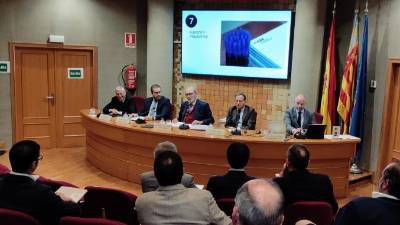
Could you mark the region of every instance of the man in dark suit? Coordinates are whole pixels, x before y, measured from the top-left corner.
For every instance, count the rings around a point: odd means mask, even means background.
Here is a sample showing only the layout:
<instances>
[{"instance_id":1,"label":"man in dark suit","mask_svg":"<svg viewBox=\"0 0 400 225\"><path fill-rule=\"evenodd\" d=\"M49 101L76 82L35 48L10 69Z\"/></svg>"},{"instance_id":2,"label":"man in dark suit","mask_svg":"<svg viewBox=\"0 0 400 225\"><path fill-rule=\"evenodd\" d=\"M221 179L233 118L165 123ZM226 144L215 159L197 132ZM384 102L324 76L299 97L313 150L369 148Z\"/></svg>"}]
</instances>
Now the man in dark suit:
<instances>
[{"instance_id":1,"label":"man in dark suit","mask_svg":"<svg viewBox=\"0 0 400 225\"><path fill-rule=\"evenodd\" d=\"M257 114L253 107L246 105L246 95L243 93L238 93L235 97L235 106L230 107L226 119L225 127L234 127L240 129L247 129L254 130L256 125L256 120Z\"/></svg>"},{"instance_id":2,"label":"man in dark suit","mask_svg":"<svg viewBox=\"0 0 400 225\"><path fill-rule=\"evenodd\" d=\"M395 225L400 224L400 162L392 162L383 171L379 183L379 192L373 192L372 197L361 197L353 200L339 210L335 220L335 225Z\"/></svg>"},{"instance_id":3,"label":"man in dark suit","mask_svg":"<svg viewBox=\"0 0 400 225\"><path fill-rule=\"evenodd\" d=\"M129 114L136 113L135 103L133 99L130 97L126 95L126 90L121 86L117 86L115 90L115 95L111 100L111 102L106 105L103 109L103 113L105 114L118 115L122 115L125 113Z\"/></svg>"},{"instance_id":4,"label":"man in dark suit","mask_svg":"<svg viewBox=\"0 0 400 225\"><path fill-rule=\"evenodd\" d=\"M228 198L234 198L236 194L238 189L245 183L250 180L255 178L247 175L244 168L247 164L250 155L248 146L245 143L235 142L230 144L227 150L227 157L230 167L228 173L222 176L214 176L209 179L207 186L207 190L209 190L212 194L215 199Z\"/></svg>"},{"instance_id":5,"label":"man in dark suit","mask_svg":"<svg viewBox=\"0 0 400 225\"><path fill-rule=\"evenodd\" d=\"M73 202L67 197L63 196L59 196L52 191L50 187L36 180L40 177L32 174L37 167L39 162L42 158L40 154L40 146L34 141L25 140L17 143L10 150L9 155L12 171L0 177L0 207L24 212L36 218L42 225L51 225L58 224L58 221L62 216L71 215L79 216L80 212L79 205Z\"/></svg>"},{"instance_id":6,"label":"man in dark suit","mask_svg":"<svg viewBox=\"0 0 400 225\"><path fill-rule=\"evenodd\" d=\"M141 179L142 192L145 193L151 191L155 191L159 186L159 184L155 176L154 171L147 171L149 172L145 172L140 175ZM176 145L171 142L167 141L165 141L157 144L154 150L154 158L155 158L160 154L165 151L168 151L177 152L177 150ZM189 188L196 188L195 184L193 182L193 176L189 174L184 173L182 177L181 183L186 187Z\"/></svg>"},{"instance_id":7,"label":"man in dark suit","mask_svg":"<svg viewBox=\"0 0 400 225\"><path fill-rule=\"evenodd\" d=\"M313 117L312 113L305 109L305 105L306 103L304 95L300 94L296 96L295 101L296 106L291 108L286 111L284 117L284 121L286 128L287 133L295 135L295 134L304 132L303 131L303 130L308 128L309 124L315 123L315 119Z\"/></svg>"},{"instance_id":8,"label":"man in dark suit","mask_svg":"<svg viewBox=\"0 0 400 225\"><path fill-rule=\"evenodd\" d=\"M165 120L170 119L170 114L171 106L170 101L167 97L161 96L161 89L160 85L156 84L153 84L150 89L151 91L152 97L146 98L144 101L144 106L140 113L138 114L141 116L145 116L147 120L158 120L163 119Z\"/></svg>"},{"instance_id":9,"label":"man in dark suit","mask_svg":"<svg viewBox=\"0 0 400 225\"><path fill-rule=\"evenodd\" d=\"M197 96L197 91L196 89L192 87L188 87L185 92L186 97L187 101L181 104L180 110L178 118L178 121L183 122L189 124L203 124L208 125L214 123L214 120L209 104L198 99Z\"/></svg>"},{"instance_id":10,"label":"man in dark suit","mask_svg":"<svg viewBox=\"0 0 400 225\"><path fill-rule=\"evenodd\" d=\"M289 147L286 161L279 177L276 177L274 180L280 187L285 198L285 207L297 201L324 201L330 204L333 210L334 215L338 209L338 205L333 192L333 186L328 176L319 174L310 173L307 169L310 157L308 149L304 145L296 144Z\"/></svg>"}]
</instances>

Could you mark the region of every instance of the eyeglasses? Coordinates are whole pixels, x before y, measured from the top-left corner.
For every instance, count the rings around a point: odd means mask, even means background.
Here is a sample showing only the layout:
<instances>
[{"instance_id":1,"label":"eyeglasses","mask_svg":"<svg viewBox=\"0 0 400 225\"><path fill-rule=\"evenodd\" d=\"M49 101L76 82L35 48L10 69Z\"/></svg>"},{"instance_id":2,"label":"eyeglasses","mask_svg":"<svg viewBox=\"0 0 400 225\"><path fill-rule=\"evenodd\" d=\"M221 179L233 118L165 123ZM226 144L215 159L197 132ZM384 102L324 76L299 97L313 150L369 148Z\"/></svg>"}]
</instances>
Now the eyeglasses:
<instances>
[{"instance_id":1,"label":"eyeglasses","mask_svg":"<svg viewBox=\"0 0 400 225\"><path fill-rule=\"evenodd\" d=\"M40 155L37 159L38 161L43 159L43 155Z\"/></svg>"}]
</instances>

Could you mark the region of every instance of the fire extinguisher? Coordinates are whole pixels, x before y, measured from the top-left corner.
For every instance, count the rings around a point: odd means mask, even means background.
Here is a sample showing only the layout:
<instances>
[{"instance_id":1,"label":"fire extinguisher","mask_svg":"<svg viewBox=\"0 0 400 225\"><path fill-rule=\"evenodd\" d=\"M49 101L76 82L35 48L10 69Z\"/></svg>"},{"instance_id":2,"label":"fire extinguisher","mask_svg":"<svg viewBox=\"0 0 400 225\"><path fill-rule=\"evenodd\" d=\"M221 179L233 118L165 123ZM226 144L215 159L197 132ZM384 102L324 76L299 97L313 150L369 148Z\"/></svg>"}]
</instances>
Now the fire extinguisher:
<instances>
[{"instance_id":1,"label":"fire extinguisher","mask_svg":"<svg viewBox=\"0 0 400 225\"><path fill-rule=\"evenodd\" d=\"M122 70L122 78L124 82L125 86L125 87L130 94L131 95L133 96L136 90L137 86L137 73L136 66L132 64L131 64L124 66L124 68Z\"/></svg>"}]
</instances>

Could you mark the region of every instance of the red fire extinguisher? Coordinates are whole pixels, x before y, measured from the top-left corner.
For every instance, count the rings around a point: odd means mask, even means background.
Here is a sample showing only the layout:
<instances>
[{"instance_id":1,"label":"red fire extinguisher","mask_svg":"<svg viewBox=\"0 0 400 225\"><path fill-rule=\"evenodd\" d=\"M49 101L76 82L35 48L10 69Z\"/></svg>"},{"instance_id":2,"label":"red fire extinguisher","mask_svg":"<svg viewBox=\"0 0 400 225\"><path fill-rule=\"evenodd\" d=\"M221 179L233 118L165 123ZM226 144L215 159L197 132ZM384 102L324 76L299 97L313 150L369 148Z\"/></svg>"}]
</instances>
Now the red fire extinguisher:
<instances>
[{"instance_id":1,"label":"red fire extinguisher","mask_svg":"<svg viewBox=\"0 0 400 225\"><path fill-rule=\"evenodd\" d=\"M125 84L125 88L131 93L132 96L135 93L137 85L137 73L136 66L132 64L129 64L123 68L123 79Z\"/></svg>"}]
</instances>

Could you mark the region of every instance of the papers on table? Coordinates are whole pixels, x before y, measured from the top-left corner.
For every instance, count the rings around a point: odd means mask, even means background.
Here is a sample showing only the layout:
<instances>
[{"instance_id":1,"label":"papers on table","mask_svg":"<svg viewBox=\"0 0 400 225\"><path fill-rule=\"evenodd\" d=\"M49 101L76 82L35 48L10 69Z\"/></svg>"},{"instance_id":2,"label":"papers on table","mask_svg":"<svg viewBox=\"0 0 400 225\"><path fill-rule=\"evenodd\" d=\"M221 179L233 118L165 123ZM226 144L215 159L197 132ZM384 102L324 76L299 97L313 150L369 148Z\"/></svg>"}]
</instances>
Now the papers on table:
<instances>
[{"instance_id":1,"label":"papers on table","mask_svg":"<svg viewBox=\"0 0 400 225\"><path fill-rule=\"evenodd\" d=\"M54 193L58 194L62 194L61 195L71 198L75 203L79 202L86 193L87 191L86 189L82 189L73 187L62 186Z\"/></svg>"},{"instance_id":2,"label":"papers on table","mask_svg":"<svg viewBox=\"0 0 400 225\"><path fill-rule=\"evenodd\" d=\"M359 138L354 136L348 135L340 135L336 136L330 135L324 135L324 138L327 139L338 139L347 140L345 139L350 140L359 140Z\"/></svg>"},{"instance_id":3,"label":"papers on table","mask_svg":"<svg viewBox=\"0 0 400 225\"><path fill-rule=\"evenodd\" d=\"M196 125L190 124L189 127L190 129L195 130L202 130L202 131L206 130L211 126L207 125Z\"/></svg>"}]
</instances>

